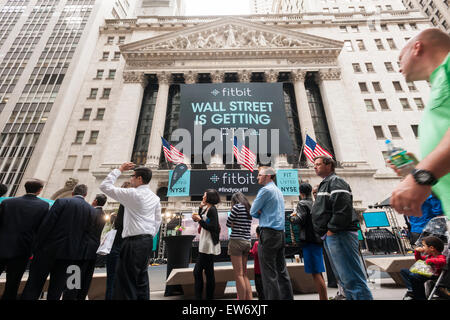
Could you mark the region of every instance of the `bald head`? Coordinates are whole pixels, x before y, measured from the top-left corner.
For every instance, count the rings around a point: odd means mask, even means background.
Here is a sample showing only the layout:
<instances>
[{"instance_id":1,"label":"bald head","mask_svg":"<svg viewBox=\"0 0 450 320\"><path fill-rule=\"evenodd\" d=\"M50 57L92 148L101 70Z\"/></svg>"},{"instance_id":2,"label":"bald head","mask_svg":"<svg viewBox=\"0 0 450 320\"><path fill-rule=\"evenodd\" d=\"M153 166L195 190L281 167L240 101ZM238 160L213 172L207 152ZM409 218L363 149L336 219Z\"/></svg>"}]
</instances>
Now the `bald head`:
<instances>
[{"instance_id":1,"label":"bald head","mask_svg":"<svg viewBox=\"0 0 450 320\"><path fill-rule=\"evenodd\" d=\"M411 39L407 43L400 53L399 59L401 67L400 72L404 75L406 80L409 81L428 80L431 74L444 60L450 51L450 36L439 29L435 28L430 28L420 32L420 33Z\"/></svg>"},{"instance_id":2,"label":"bald head","mask_svg":"<svg viewBox=\"0 0 450 320\"><path fill-rule=\"evenodd\" d=\"M427 46L436 50L440 50L444 51L448 53L450 50L450 35L437 28L430 28L420 32L417 36L415 36L412 40L423 42Z\"/></svg>"}]
</instances>

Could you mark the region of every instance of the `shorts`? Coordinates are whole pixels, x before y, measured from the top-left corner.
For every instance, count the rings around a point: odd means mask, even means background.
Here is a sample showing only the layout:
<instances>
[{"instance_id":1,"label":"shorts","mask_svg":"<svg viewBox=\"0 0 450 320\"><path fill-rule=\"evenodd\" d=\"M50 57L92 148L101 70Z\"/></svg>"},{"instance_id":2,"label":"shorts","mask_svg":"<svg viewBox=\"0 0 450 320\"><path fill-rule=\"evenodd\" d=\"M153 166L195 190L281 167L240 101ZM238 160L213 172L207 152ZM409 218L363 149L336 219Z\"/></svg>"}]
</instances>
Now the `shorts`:
<instances>
[{"instance_id":1,"label":"shorts","mask_svg":"<svg viewBox=\"0 0 450 320\"><path fill-rule=\"evenodd\" d=\"M323 258L323 251L321 245L309 243L305 245L302 249L303 253L304 264L305 272L309 274L313 274L325 272L325 268Z\"/></svg>"},{"instance_id":2,"label":"shorts","mask_svg":"<svg viewBox=\"0 0 450 320\"><path fill-rule=\"evenodd\" d=\"M251 249L251 242L250 240L236 239L230 239L228 245L228 255L233 256L247 256L249 253Z\"/></svg>"}]
</instances>

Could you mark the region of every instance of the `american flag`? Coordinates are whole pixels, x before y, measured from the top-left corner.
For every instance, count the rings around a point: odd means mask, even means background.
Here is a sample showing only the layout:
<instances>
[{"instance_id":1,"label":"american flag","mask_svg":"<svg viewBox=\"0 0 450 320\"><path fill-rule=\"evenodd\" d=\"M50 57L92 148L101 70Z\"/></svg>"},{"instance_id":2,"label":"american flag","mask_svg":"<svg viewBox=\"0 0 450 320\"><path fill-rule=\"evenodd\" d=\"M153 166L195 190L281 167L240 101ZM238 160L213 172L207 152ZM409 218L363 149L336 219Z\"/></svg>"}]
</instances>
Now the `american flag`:
<instances>
[{"instance_id":1,"label":"american flag","mask_svg":"<svg viewBox=\"0 0 450 320\"><path fill-rule=\"evenodd\" d=\"M175 164L184 163L184 154L179 151L172 145L166 140L162 137L161 136L163 146L163 150L167 161L175 163Z\"/></svg>"},{"instance_id":2,"label":"american flag","mask_svg":"<svg viewBox=\"0 0 450 320\"><path fill-rule=\"evenodd\" d=\"M314 163L314 158L321 155L329 156L330 158L334 158L333 157L329 152L324 149L318 144L308 135L306 135L306 140L303 152L304 152L305 156L313 163Z\"/></svg>"},{"instance_id":3,"label":"american flag","mask_svg":"<svg viewBox=\"0 0 450 320\"><path fill-rule=\"evenodd\" d=\"M244 145L241 145L238 141L237 137L235 135L234 140L233 152L239 164L242 165L249 170L253 172L254 171L254 167L256 164L256 160L257 158L255 154L248 148Z\"/></svg>"}]
</instances>

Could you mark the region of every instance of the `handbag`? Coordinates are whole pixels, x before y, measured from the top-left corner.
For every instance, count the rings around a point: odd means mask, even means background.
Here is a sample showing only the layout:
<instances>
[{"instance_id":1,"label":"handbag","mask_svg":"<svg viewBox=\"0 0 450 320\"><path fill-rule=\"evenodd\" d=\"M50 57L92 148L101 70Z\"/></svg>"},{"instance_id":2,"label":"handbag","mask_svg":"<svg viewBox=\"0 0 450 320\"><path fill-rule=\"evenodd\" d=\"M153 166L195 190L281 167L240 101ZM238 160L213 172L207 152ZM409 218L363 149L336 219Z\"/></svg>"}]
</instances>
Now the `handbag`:
<instances>
[{"instance_id":1,"label":"handbag","mask_svg":"<svg viewBox=\"0 0 450 320\"><path fill-rule=\"evenodd\" d=\"M98 249L96 253L100 255L107 255L110 253L112 246L114 242L115 236L117 232L117 230L113 229L109 231L108 231L105 236Z\"/></svg>"},{"instance_id":2,"label":"handbag","mask_svg":"<svg viewBox=\"0 0 450 320\"><path fill-rule=\"evenodd\" d=\"M431 266L425 263L425 261L421 260L417 260L409 270L412 273L421 275L426 277L430 277L433 276L433 271Z\"/></svg>"}]
</instances>

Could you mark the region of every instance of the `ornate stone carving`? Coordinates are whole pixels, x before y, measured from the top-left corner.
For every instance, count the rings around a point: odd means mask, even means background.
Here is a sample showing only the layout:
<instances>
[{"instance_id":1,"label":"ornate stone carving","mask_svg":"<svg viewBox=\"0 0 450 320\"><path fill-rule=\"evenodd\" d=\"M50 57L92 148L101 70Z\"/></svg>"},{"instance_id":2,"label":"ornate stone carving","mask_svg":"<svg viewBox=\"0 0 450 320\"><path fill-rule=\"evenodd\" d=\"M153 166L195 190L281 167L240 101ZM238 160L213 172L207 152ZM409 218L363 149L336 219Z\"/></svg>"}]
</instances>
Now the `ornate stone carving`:
<instances>
[{"instance_id":1,"label":"ornate stone carving","mask_svg":"<svg viewBox=\"0 0 450 320\"><path fill-rule=\"evenodd\" d=\"M225 73L222 71L216 70L216 71L210 74L211 75L211 79L213 83L222 83L224 80Z\"/></svg>"},{"instance_id":2,"label":"ornate stone carving","mask_svg":"<svg viewBox=\"0 0 450 320\"><path fill-rule=\"evenodd\" d=\"M329 69L319 70L318 75L318 79L319 81L336 80L340 80L341 78L341 73L340 69L336 68L332 69Z\"/></svg>"},{"instance_id":3,"label":"ornate stone carving","mask_svg":"<svg viewBox=\"0 0 450 320\"><path fill-rule=\"evenodd\" d=\"M123 77L124 83L141 83L141 84L145 85L147 79L144 72L127 71L123 73Z\"/></svg>"},{"instance_id":4,"label":"ornate stone carving","mask_svg":"<svg viewBox=\"0 0 450 320\"><path fill-rule=\"evenodd\" d=\"M237 71L239 81L243 83L249 83L251 80L252 72L247 70Z\"/></svg>"},{"instance_id":5,"label":"ornate stone carving","mask_svg":"<svg viewBox=\"0 0 450 320\"><path fill-rule=\"evenodd\" d=\"M186 72L188 73L184 73L184 77L186 85L187 84L195 84L197 80L198 73L193 72L191 71Z\"/></svg>"},{"instance_id":6,"label":"ornate stone carving","mask_svg":"<svg viewBox=\"0 0 450 320\"><path fill-rule=\"evenodd\" d=\"M279 33L247 28L249 27L235 24L229 24L216 27L208 30L190 34L180 35L174 38L162 41L140 49L142 51L157 49L167 50L216 49L223 48L227 49L234 48L291 48L314 49L320 48L324 45L315 42L301 39L301 35L298 36L286 35Z\"/></svg>"},{"instance_id":7,"label":"ornate stone carving","mask_svg":"<svg viewBox=\"0 0 450 320\"><path fill-rule=\"evenodd\" d=\"M271 71L265 71L265 75L266 81L272 83L277 82L278 78L278 72L273 70L269 70Z\"/></svg>"},{"instance_id":8,"label":"ornate stone carving","mask_svg":"<svg viewBox=\"0 0 450 320\"><path fill-rule=\"evenodd\" d=\"M298 64L305 65L303 64L318 65L333 65L331 66L337 65L337 60L335 59L327 58L311 57L308 57L304 58L290 58L286 61L290 64Z\"/></svg>"},{"instance_id":9,"label":"ornate stone carving","mask_svg":"<svg viewBox=\"0 0 450 320\"><path fill-rule=\"evenodd\" d=\"M68 189L71 190L78 184L79 180L74 178L70 178L65 182L64 189Z\"/></svg>"},{"instance_id":10,"label":"ornate stone carving","mask_svg":"<svg viewBox=\"0 0 450 320\"><path fill-rule=\"evenodd\" d=\"M143 68L164 67L168 66L172 66L176 63L173 61L151 61L129 60L127 63L128 66L134 68L139 68L137 69Z\"/></svg>"},{"instance_id":11,"label":"ornate stone carving","mask_svg":"<svg viewBox=\"0 0 450 320\"><path fill-rule=\"evenodd\" d=\"M298 82L299 81L304 82L307 72L308 71L300 70L296 70L292 72L291 75L294 82Z\"/></svg>"},{"instance_id":12,"label":"ornate stone carving","mask_svg":"<svg viewBox=\"0 0 450 320\"><path fill-rule=\"evenodd\" d=\"M158 82L160 84L164 84L168 85L171 81L171 75L170 73L162 72L157 74Z\"/></svg>"}]
</instances>

